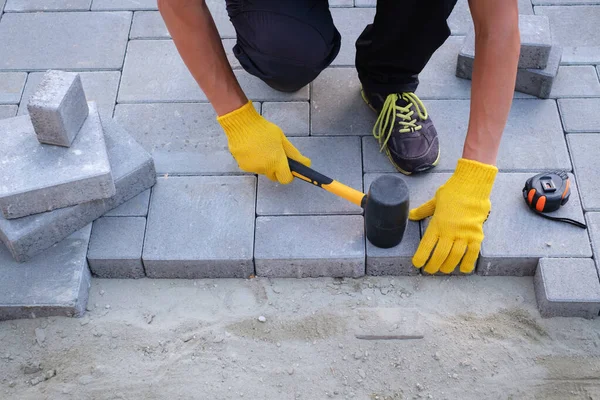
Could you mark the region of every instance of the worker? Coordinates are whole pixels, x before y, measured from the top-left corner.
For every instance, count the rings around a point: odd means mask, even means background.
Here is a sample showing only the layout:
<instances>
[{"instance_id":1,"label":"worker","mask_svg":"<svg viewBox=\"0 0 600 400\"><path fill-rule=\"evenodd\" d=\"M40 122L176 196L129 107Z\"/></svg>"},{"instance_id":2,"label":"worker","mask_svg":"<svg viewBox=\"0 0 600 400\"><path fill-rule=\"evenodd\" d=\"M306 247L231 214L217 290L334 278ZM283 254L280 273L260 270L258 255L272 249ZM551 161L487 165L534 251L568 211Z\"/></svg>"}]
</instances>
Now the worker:
<instances>
[{"instance_id":1,"label":"worker","mask_svg":"<svg viewBox=\"0 0 600 400\"><path fill-rule=\"evenodd\" d=\"M473 272L484 236L483 227L491 208L490 194L497 174L496 159L513 98L520 47L517 0L468 0L474 24L476 57L473 66L470 116L462 154L451 177L438 189L431 200L410 211L410 220L432 218L413 258L413 265L430 273L451 273L458 265L462 273ZM439 162L440 148L436 130L423 102L414 93L419 83L418 76L434 53L451 34L446 21L458 0L377 0L375 20L366 27L356 42L356 66L365 102L379 114L373 132L393 166L403 174L428 171ZM218 120L227 137L229 150L242 170L263 175L282 184L288 184L293 180L287 157L309 166L311 162L286 137L282 130L257 112L240 87L229 63L215 24L204 0L158 0L158 7L182 59L216 111ZM327 0L225 0L226 9L237 34L233 53L245 70L279 92L294 92L313 81L338 55L341 37L333 22Z\"/></svg>"}]
</instances>

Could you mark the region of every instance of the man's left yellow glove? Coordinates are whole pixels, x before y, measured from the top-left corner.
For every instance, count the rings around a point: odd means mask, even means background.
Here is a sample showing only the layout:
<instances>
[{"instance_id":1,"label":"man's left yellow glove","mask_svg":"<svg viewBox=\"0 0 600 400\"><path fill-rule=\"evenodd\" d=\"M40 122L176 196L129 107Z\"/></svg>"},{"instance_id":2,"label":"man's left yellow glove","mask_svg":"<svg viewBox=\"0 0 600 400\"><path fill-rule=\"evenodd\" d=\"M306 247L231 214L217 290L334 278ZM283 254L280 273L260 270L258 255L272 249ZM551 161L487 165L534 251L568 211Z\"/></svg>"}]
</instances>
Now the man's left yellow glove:
<instances>
[{"instance_id":1,"label":"man's left yellow glove","mask_svg":"<svg viewBox=\"0 0 600 400\"><path fill-rule=\"evenodd\" d=\"M419 207L410 211L409 220L419 220L433 216L416 252L413 258L414 267L420 268L425 265L424 271L431 274L440 271L444 273L451 273L460 262L460 272L469 273L473 271L484 238L483 225L487 218L491 209L490 196L497 172L497 167L470 160L460 158L454 173L445 184L440 187L433 198Z\"/></svg>"}]
</instances>

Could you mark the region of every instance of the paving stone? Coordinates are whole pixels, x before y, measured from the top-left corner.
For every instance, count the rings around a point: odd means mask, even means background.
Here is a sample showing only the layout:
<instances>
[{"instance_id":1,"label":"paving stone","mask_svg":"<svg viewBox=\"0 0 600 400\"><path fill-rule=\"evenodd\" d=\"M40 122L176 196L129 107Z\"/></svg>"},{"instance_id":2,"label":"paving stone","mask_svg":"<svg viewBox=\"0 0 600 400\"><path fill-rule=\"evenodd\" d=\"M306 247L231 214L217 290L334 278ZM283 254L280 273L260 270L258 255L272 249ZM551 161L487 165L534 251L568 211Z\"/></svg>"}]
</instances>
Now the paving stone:
<instances>
[{"instance_id":1,"label":"paving stone","mask_svg":"<svg viewBox=\"0 0 600 400\"><path fill-rule=\"evenodd\" d=\"M0 120L3 119L10 118L15 116L17 112L17 106L15 105L0 105Z\"/></svg>"},{"instance_id":2,"label":"paving stone","mask_svg":"<svg viewBox=\"0 0 600 400\"><path fill-rule=\"evenodd\" d=\"M0 145L6 157L0 165L0 209L6 218L12 219L86 202L110 197L116 194L101 123L95 105L90 103L90 115L70 148L48 145L42 145L38 142L28 115L0 121L0 131L5 132L0 137Z\"/></svg>"},{"instance_id":3,"label":"paving stone","mask_svg":"<svg viewBox=\"0 0 600 400\"><path fill-rule=\"evenodd\" d=\"M85 312L90 284L90 274L86 260L86 256L92 224L89 225L71 235L42 254L26 263L20 264L13 260L10 253L4 245L0 244L0 320L6 320L55 316L81 317Z\"/></svg>"},{"instance_id":4,"label":"paving stone","mask_svg":"<svg viewBox=\"0 0 600 400\"><path fill-rule=\"evenodd\" d=\"M87 100L96 102L100 115L103 120L112 119L121 73L118 71L93 71L91 72L79 72L85 95ZM18 115L24 115L28 114L27 103L39 85L45 73L43 72L34 72L29 74L18 112Z\"/></svg>"},{"instance_id":5,"label":"paving stone","mask_svg":"<svg viewBox=\"0 0 600 400\"><path fill-rule=\"evenodd\" d=\"M558 104L564 127L565 132L571 132L575 133L582 132L600 132L600 113L597 111L600 110L600 99L596 98L587 98L583 99L559 99Z\"/></svg>"},{"instance_id":6,"label":"paving stone","mask_svg":"<svg viewBox=\"0 0 600 400\"><path fill-rule=\"evenodd\" d=\"M587 212L585 216L586 216L586 222L590 236L591 245L592 247L597 270L600 276L600 212Z\"/></svg>"},{"instance_id":7,"label":"paving stone","mask_svg":"<svg viewBox=\"0 0 600 400\"><path fill-rule=\"evenodd\" d=\"M158 11L136 11L134 14L130 35L130 39L146 39L169 38L171 37L169 32L161 15Z\"/></svg>"},{"instance_id":8,"label":"paving stone","mask_svg":"<svg viewBox=\"0 0 600 400\"><path fill-rule=\"evenodd\" d=\"M578 317L590 319L596 318L600 312L600 283L593 259L553 258L542 258L539 263L534 279L534 287L539 310L542 317Z\"/></svg>"},{"instance_id":9,"label":"paving stone","mask_svg":"<svg viewBox=\"0 0 600 400\"><path fill-rule=\"evenodd\" d=\"M3 11L5 4L6 0L0 0L0 18L1 16L1 15Z\"/></svg>"},{"instance_id":10,"label":"paving stone","mask_svg":"<svg viewBox=\"0 0 600 400\"><path fill-rule=\"evenodd\" d=\"M552 34L552 43L563 47L563 51L562 64L596 64L600 63L600 31L597 27L597 21L600 20L600 6L596 5L592 6L535 6L535 13L541 15L546 15L549 17Z\"/></svg>"},{"instance_id":11,"label":"paving stone","mask_svg":"<svg viewBox=\"0 0 600 400\"><path fill-rule=\"evenodd\" d=\"M590 4L595 5L599 4L599 0L532 0L533 5L579 5Z\"/></svg>"},{"instance_id":12,"label":"paving stone","mask_svg":"<svg viewBox=\"0 0 600 400\"><path fill-rule=\"evenodd\" d=\"M258 182L257 214L261 215L356 214L363 213L361 208L322 189L297 179L289 185L282 185L271 181L264 176L260 176ZM303 138L296 137L289 139L303 154L312 159L312 168L321 173L360 191L362 190L362 172L360 144L360 139L355 137Z\"/></svg>"},{"instance_id":13,"label":"paving stone","mask_svg":"<svg viewBox=\"0 0 600 400\"><path fill-rule=\"evenodd\" d=\"M355 7L376 7L377 0L354 0L355 4Z\"/></svg>"},{"instance_id":14,"label":"paving stone","mask_svg":"<svg viewBox=\"0 0 600 400\"><path fill-rule=\"evenodd\" d=\"M0 104L18 104L20 100L27 77L27 74L23 72L8 72L4 73L0 73Z\"/></svg>"},{"instance_id":15,"label":"paving stone","mask_svg":"<svg viewBox=\"0 0 600 400\"><path fill-rule=\"evenodd\" d=\"M580 97L600 97L600 83L595 69L591 66L560 66L552 87L551 98Z\"/></svg>"},{"instance_id":16,"label":"paving stone","mask_svg":"<svg viewBox=\"0 0 600 400\"><path fill-rule=\"evenodd\" d=\"M584 210L589 211L600 211L600 187L598 187L598 170L600 170L600 160L598 157L598 150L600 147L600 135L596 134L568 134L567 139L580 192Z\"/></svg>"},{"instance_id":17,"label":"paving stone","mask_svg":"<svg viewBox=\"0 0 600 400\"><path fill-rule=\"evenodd\" d=\"M355 45L356 41L367 25L372 23L375 15L375 9L371 8L332 8L331 12L334 23L341 35L341 47L337 56L331 65L334 66L355 66L355 61L356 48Z\"/></svg>"},{"instance_id":18,"label":"paving stone","mask_svg":"<svg viewBox=\"0 0 600 400\"><path fill-rule=\"evenodd\" d=\"M275 216L256 218L256 229L255 260L257 276L274 277L305 278L310 277L359 277L365 275L365 248L364 225L363 216Z\"/></svg>"},{"instance_id":19,"label":"paving stone","mask_svg":"<svg viewBox=\"0 0 600 400\"><path fill-rule=\"evenodd\" d=\"M322 72L312 84L311 111L311 135L367 135L371 133L376 119L376 114L366 105L361 96L360 91L361 86L355 68L330 68Z\"/></svg>"},{"instance_id":20,"label":"paving stone","mask_svg":"<svg viewBox=\"0 0 600 400\"><path fill-rule=\"evenodd\" d=\"M287 136L309 136L309 102L265 102L262 106L262 114L266 119L279 126Z\"/></svg>"},{"instance_id":21,"label":"paving stone","mask_svg":"<svg viewBox=\"0 0 600 400\"><path fill-rule=\"evenodd\" d=\"M353 7L354 5L354 0L329 0L329 6L332 7Z\"/></svg>"},{"instance_id":22,"label":"paving stone","mask_svg":"<svg viewBox=\"0 0 600 400\"><path fill-rule=\"evenodd\" d=\"M482 245L480 261L478 265L478 274L486 275L533 276L540 258L587 258L593 256L587 231L569 224L544 219L528 208L522 196L522 189L526 180L535 174L515 173L498 174L491 197L492 211L484 227L486 237ZM584 221L577 185L572 175L570 175L571 187L571 195L567 204L551 214L552 216L569 218L579 221Z\"/></svg>"},{"instance_id":23,"label":"paving stone","mask_svg":"<svg viewBox=\"0 0 600 400\"><path fill-rule=\"evenodd\" d=\"M234 73L241 87L249 99L256 101L300 101L309 99L309 85L302 88L299 91L291 93L281 92L271 88L258 78L248 73L244 70L235 70Z\"/></svg>"},{"instance_id":24,"label":"paving stone","mask_svg":"<svg viewBox=\"0 0 600 400\"><path fill-rule=\"evenodd\" d=\"M77 73L60 71L47 71L37 89L31 97L27 105L28 111L37 136L40 143L50 144L69 147L89 115L89 110L80 77ZM97 125L101 128L99 120Z\"/></svg>"},{"instance_id":25,"label":"paving stone","mask_svg":"<svg viewBox=\"0 0 600 400\"><path fill-rule=\"evenodd\" d=\"M156 178L153 160L147 152L129 135L124 130L111 120L103 120L107 152L109 157L116 189L116 193L112 198L93 201L66 208L62 208L49 212L12 220L3 219L0 215L0 238L7 246L15 259L22 262L27 260L62 240L74 232L92 222L110 210L119 206L154 185Z\"/></svg>"},{"instance_id":26,"label":"paving stone","mask_svg":"<svg viewBox=\"0 0 600 400\"><path fill-rule=\"evenodd\" d=\"M4 12L20 12L43 11L86 11L90 10L92 0L46 0L42 1L36 0L7 0Z\"/></svg>"},{"instance_id":27,"label":"paving stone","mask_svg":"<svg viewBox=\"0 0 600 400\"><path fill-rule=\"evenodd\" d=\"M396 170L387 157L384 152L380 152L380 144L373 136L362 137L362 147L363 169L365 173L382 172L396 172Z\"/></svg>"},{"instance_id":28,"label":"paving stone","mask_svg":"<svg viewBox=\"0 0 600 400\"><path fill-rule=\"evenodd\" d=\"M93 0L92 7L92 11L123 10L157 10L157 0Z\"/></svg>"},{"instance_id":29,"label":"paving stone","mask_svg":"<svg viewBox=\"0 0 600 400\"><path fill-rule=\"evenodd\" d=\"M454 8L452 13L448 19L448 24L453 35L466 35L469 30L473 25L472 17L469 8L467 0L459 0ZM533 8L530 0L518 0L519 14L523 14L528 15L533 14ZM375 0L362 0L365 1L371 1L375 4Z\"/></svg>"},{"instance_id":30,"label":"paving stone","mask_svg":"<svg viewBox=\"0 0 600 400\"><path fill-rule=\"evenodd\" d=\"M93 69L120 69L123 62L132 14L127 12L92 13L88 12L46 13L7 13L3 15L0 24L0 57L0 69L32 71L36 70L59 69L88 70ZM31 32L44 32L39 35L28 34Z\"/></svg>"},{"instance_id":31,"label":"paving stone","mask_svg":"<svg viewBox=\"0 0 600 400\"><path fill-rule=\"evenodd\" d=\"M143 260L147 276L153 278L247 278L254 273L253 258L256 182L255 176L223 177L202 177L196 176L159 178L151 197L143 255Z\"/></svg>"},{"instance_id":32,"label":"paving stone","mask_svg":"<svg viewBox=\"0 0 600 400\"><path fill-rule=\"evenodd\" d=\"M120 206L104 214L105 217L143 217L147 216L149 204L151 190L146 190Z\"/></svg>"},{"instance_id":33,"label":"paving stone","mask_svg":"<svg viewBox=\"0 0 600 400\"><path fill-rule=\"evenodd\" d=\"M545 15L519 15L519 27L521 42L521 46L519 62L519 68L545 68L546 66L552 44L552 38L549 20Z\"/></svg>"},{"instance_id":34,"label":"paving stone","mask_svg":"<svg viewBox=\"0 0 600 400\"><path fill-rule=\"evenodd\" d=\"M146 225L146 217L104 217L94 221L87 257L92 274L101 278L112 278L116 279L133 278L140 278L146 276L141 259Z\"/></svg>"}]
</instances>

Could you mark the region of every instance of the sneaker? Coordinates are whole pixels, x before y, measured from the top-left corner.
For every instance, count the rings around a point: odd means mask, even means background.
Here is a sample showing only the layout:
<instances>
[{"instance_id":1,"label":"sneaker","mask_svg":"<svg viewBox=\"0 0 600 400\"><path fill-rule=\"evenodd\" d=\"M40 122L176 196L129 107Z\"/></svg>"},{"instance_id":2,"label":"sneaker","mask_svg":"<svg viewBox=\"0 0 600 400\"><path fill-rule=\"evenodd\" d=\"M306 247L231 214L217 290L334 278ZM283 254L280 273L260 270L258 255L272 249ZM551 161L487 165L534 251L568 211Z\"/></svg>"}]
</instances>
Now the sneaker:
<instances>
[{"instance_id":1,"label":"sneaker","mask_svg":"<svg viewBox=\"0 0 600 400\"><path fill-rule=\"evenodd\" d=\"M390 94L385 98L381 95L375 93L371 94L361 91L364 101L379 115L373 130L373 134L381 146L380 151L384 151L395 168L400 172L406 175L431 169L438 164L440 155L439 143L436 130L421 100L412 91L399 94Z\"/></svg>"}]
</instances>

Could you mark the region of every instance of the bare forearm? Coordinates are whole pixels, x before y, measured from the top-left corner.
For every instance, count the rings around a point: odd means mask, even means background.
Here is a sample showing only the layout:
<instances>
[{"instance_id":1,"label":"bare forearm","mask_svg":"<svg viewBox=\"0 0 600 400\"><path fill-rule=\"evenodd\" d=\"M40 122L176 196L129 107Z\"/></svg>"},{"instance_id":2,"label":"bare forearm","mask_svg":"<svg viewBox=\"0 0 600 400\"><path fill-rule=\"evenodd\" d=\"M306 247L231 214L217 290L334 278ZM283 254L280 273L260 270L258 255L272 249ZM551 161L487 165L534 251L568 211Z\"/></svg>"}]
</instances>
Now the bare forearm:
<instances>
[{"instance_id":1,"label":"bare forearm","mask_svg":"<svg viewBox=\"0 0 600 400\"><path fill-rule=\"evenodd\" d=\"M463 157L484 163L495 165L502 135L512 103L520 48L520 40L518 26L518 9L516 0L470 0L469 2L475 25L476 38L475 49L476 55L473 68L470 117L467 135L463 152Z\"/></svg>"},{"instance_id":2,"label":"bare forearm","mask_svg":"<svg viewBox=\"0 0 600 400\"><path fill-rule=\"evenodd\" d=\"M158 4L160 12L183 60L194 78L204 92L219 116L239 108L247 103L247 98L240 87L228 61L212 16L203 0L159 0Z\"/></svg>"}]
</instances>

